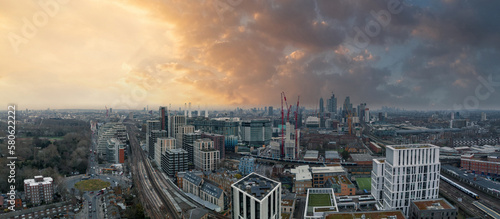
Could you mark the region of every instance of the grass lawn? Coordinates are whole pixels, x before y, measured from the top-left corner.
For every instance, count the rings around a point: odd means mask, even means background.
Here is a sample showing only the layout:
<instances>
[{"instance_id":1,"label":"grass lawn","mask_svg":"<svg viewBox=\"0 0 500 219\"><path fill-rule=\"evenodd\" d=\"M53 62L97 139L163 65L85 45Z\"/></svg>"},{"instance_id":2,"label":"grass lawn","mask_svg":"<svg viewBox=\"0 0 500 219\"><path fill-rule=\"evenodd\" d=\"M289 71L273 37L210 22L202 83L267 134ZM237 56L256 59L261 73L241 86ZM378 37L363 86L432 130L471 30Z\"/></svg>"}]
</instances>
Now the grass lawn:
<instances>
[{"instance_id":1,"label":"grass lawn","mask_svg":"<svg viewBox=\"0 0 500 219\"><path fill-rule=\"evenodd\" d=\"M308 206L311 207L330 206L331 204L330 194L309 194Z\"/></svg>"},{"instance_id":2,"label":"grass lawn","mask_svg":"<svg viewBox=\"0 0 500 219\"><path fill-rule=\"evenodd\" d=\"M83 180L75 184L75 188L76 188L82 191L96 191L106 187L108 187L110 186L110 182L103 181L99 179L90 179L88 180Z\"/></svg>"},{"instance_id":3,"label":"grass lawn","mask_svg":"<svg viewBox=\"0 0 500 219\"><path fill-rule=\"evenodd\" d=\"M371 178L356 178L356 181L360 190L366 189L366 190L370 191L371 189Z\"/></svg>"}]
</instances>

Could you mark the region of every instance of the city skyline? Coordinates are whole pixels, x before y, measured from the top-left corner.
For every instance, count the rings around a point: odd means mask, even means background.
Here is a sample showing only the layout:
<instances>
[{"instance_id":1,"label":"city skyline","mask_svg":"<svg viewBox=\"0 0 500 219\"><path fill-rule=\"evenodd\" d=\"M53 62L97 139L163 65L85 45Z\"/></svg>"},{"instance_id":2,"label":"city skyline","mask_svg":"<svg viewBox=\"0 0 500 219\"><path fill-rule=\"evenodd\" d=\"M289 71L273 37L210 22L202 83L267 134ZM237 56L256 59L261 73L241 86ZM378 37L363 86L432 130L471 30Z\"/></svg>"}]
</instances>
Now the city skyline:
<instances>
[{"instance_id":1,"label":"city skyline","mask_svg":"<svg viewBox=\"0 0 500 219\"><path fill-rule=\"evenodd\" d=\"M50 1L45 5L34 2L2 2L0 28L4 40L0 42L2 72L0 76L0 84L7 92L0 94L2 104L16 103L23 109L100 109L105 107L117 109L141 109L146 106L182 106L186 102L193 102L192 110L211 108L234 108L244 106L278 106L281 90L292 100L301 95L301 106L316 107L321 97L326 99L333 93L340 101L349 95L354 104L365 103L372 108L390 106L409 109L454 110L458 108L489 109L498 108L500 80L498 57L500 29L494 24L498 17L493 3L461 1L419 2L414 1L396 2L392 6L386 2L372 2L360 4L356 2L307 1L235 1L205 0L188 2L178 1L84 1Z\"/></svg>"}]
</instances>

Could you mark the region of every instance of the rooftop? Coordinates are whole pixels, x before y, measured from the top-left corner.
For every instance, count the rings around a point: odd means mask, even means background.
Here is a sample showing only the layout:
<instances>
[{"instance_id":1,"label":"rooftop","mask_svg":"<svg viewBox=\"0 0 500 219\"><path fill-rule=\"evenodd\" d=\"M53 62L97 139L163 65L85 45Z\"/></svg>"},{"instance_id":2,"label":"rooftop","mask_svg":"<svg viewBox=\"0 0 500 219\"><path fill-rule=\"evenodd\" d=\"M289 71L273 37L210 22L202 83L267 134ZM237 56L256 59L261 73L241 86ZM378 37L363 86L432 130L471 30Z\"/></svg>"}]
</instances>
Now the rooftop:
<instances>
[{"instance_id":1,"label":"rooftop","mask_svg":"<svg viewBox=\"0 0 500 219\"><path fill-rule=\"evenodd\" d=\"M329 213L326 217L326 219L344 219L361 218L364 214L364 218L371 219L382 219L387 218L391 216L395 216L396 218L397 219L405 219L405 217L402 213L401 211L372 211L370 212L359 212L355 213L351 212L333 213Z\"/></svg>"},{"instance_id":2,"label":"rooftop","mask_svg":"<svg viewBox=\"0 0 500 219\"><path fill-rule=\"evenodd\" d=\"M435 199L431 200L414 200L412 201L415 206L420 210L432 210L451 209L455 209L455 207L453 206L445 200L443 199Z\"/></svg>"},{"instance_id":3,"label":"rooftop","mask_svg":"<svg viewBox=\"0 0 500 219\"><path fill-rule=\"evenodd\" d=\"M287 195L283 195L282 198L281 205L284 206L293 206L293 202L294 203L296 199L296 195L294 194L289 194Z\"/></svg>"},{"instance_id":4,"label":"rooftop","mask_svg":"<svg viewBox=\"0 0 500 219\"><path fill-rule=\"evenodd\" d=\"M253 172L245 177L234 183L232 186L237 188L240 190L245 191L249 194L256 198L256 199L261 200L265 197L274 189L279 186L280 186L281 183L260 175Z\"/></svg>"},{"instance_id":5,"label":"rooftop","mask_svg":"<svg viewBox=\"0 0 500 219\"><path fill-rule=\"evenodd\" d=\"M26 179L24 180L24 184L29 184L29 186L33 186L41 184L46 185L46 184L50 184L54 181L53 180L51 177L35 176L34 179Z\"/></svg>"},{"instance_id":6,"label":"rooftop","mask_svg":"<svg viewBox=\"0 0 500 219\"><path fill-rule=\"evenodd\" d=\"M312 180L312 176L310 171L309 170L309 166L307 165L302 165L290 170L291 173L295 174L295 180L298 181L303 181Z\"/></svg>"},{"instance_id":7,"label":"rooftop","mask_svg":"<svg viewBox=\"0 0 500 219\"><path fill-rule=\"evenodd\" d=\"M186 172L185 177L184 175L184 180L186 180L198 186L200 186L201 182L202 182L202 178L198 176L193 173L189 172Z\"/></svg>"},{"instance_id":8,"label":"rooftop","mask_svg":"<svg viewBox=\"0 0 500 219\"><path fill-rule=\"evenodd\" d=\"M325 158L328 159L340 159L340 156L338 152L336 151L325 151Z\"/></svg>"},{"instance_id":9,"label":"rooftop","mask_svg":"<svg viewBox=\"0 0 500 219\"><path fill-rule=\"evenodd\" d=\"M394 150L401 149L414 149L431 148L440 148L436 146L431 144L408 144L404 145L390 145L386 147Z\"/></svg>"},{"instance_id":10,"label":"rooftop","mask_svg":"<svg viewBox=\"0 0 500 219\"><path fill-rule=\"evenodd\" d=\"M206 182L202 184L201 190L210 195L217 198L220 198L223 193L223 190L216 186L210 183Z\"/></svg>"},{"instance_id":11,"label":"rooftop","mask_svg":"<svg viewBox=\"0 0 500 219\"><path fill-rule=\"evenodd\" d=\"M313 167L312 166L311 171L313 174L320 173L330 173L335 172L340 173L345 172L344 168L341 166L330 166L326 167Z\"/></svg>"},{"instance_id":12,"label":"rooftop","mask_svg":"<svg viewBox=\"0 0 500 219\"><path fill-rule=\"evenodd\" d=\"M347 177L346 175L337 175L339 176L335 176L331 177L336 181L336 183L340 185L340 184L344 184L351 185L352 183Z\"/></svg>"},{"instance_id":13,"label":"rooftop","mask_svg":"<svg viewBox=\"0 0 500 219\"><path fill-rule=\"evenodd\" d=\"M304 156L305 159L309 158L313 158L314 159L318 158L319 152L315 150L307 150Z\"/></svg>"},{"instance_id":14,"label":"rooftop","mask_svg":"<svg viewBox=\"0 0 500 219\"><path fill-rule=\"evenodd\" d=\"M167 152L178 154L176 153L187 153L187 151L181 148L176 148L174 149L168 149Z\"/></svg>"},{"instance_id":15,"label":"rooftop","mask_svg":"<svg viewBox=\"0 0 500 219\"><path fill-rule=\"evenodd\" d=\"M306 205L305 208L304 217L309 216L313 216L315 212L334 212L338 211L334 192L332 188L309 188L307 191Z\"/></svg>"},{"instance_id":16,"label":"rooftop","mask_svg":"<svg viewBox=\"0 0 500 219\"><path fill-rule=\"evenodd\" d=\"M351 156L354 162L371 161L373 160L373 157L371 155L367 154L353 154L349 155Z\"/></svg>"}]
</instances>

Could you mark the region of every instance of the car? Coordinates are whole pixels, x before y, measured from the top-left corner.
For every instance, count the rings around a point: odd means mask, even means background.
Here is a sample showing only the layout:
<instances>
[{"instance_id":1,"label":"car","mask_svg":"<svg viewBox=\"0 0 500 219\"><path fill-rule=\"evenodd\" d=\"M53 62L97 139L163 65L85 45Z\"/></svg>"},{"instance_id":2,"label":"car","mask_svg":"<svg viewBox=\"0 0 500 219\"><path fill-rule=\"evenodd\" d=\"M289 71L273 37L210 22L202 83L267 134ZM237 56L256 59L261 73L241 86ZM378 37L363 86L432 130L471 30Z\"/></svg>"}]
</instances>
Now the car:
<instances>
[{"instance_id":1,"label":"car","mask_svg":"<svg viewBox=\"0 0 500 219\"><path fill-rule=\"evenodd\" d=\"M91 191L90 194L93 194L95 192Z\"/></svg>"},{"instance_id":2,"label":"car","mask_svg":"<svg viewBox=\"0 0 500 219\"><path fill-rule=\"evenodd\" d=\"M111 178L107 177L108 180Z\"/></svg>"}]
</instances>

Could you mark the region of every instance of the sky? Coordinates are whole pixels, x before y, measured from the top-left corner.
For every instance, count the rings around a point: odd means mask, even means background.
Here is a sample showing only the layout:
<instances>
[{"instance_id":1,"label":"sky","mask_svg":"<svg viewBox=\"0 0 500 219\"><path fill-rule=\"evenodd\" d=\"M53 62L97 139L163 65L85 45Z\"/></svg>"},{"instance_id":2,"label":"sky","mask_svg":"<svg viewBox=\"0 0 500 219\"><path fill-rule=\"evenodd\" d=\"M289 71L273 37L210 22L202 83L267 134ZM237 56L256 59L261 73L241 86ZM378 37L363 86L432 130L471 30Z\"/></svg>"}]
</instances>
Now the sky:
<instances>
[{"instance_id":1,"label":"sky","mask_svg":"<svg viewBox=\"0 0 500 219\"><path fill-rule=\"evenodd\" d=\"M92 108L141 109L146 106L170 105L178 108L188 102L203 108L223 107L280 106L280 92L285 91L289 102L294 103L299 95L302 106L317 108L320 96L326 99L334 93L340 106L348 95L354 104L365 103L372 108L384 106L423 110L500 109L500 12L500 1L460 1L456 0L428 1L405 0L361 1L233 0L90 0L86 1L62 0L40 1L0 1L0 72L0 105L16 104L22 109Z\"/></svg>"}]
</instances>

